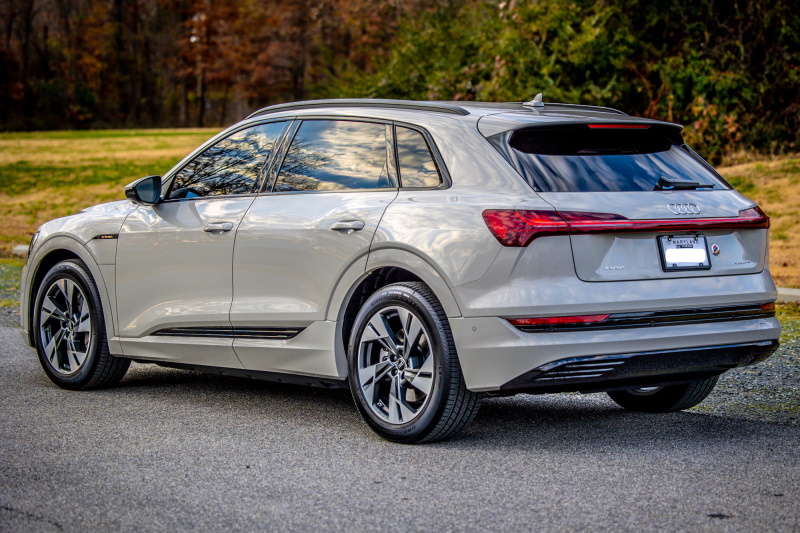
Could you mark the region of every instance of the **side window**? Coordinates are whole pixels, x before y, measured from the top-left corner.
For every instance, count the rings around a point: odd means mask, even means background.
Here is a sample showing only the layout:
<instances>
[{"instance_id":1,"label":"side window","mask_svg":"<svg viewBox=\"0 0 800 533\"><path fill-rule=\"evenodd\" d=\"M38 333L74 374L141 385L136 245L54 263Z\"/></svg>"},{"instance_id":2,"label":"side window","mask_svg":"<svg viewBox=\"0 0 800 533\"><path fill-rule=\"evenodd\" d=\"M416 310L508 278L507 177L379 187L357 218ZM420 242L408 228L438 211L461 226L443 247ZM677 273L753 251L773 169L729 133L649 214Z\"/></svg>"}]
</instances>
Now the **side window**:
<instances>
[{"instance_id":1,"label":"side window","mask_svg":"<svg viewBox=\"0 0 800 533\"><path fill-rule=\"evenodd\" d=\"M423 135L417 131L404 127L396 126L396 141L398 162L402 187L438 187L442 181L427 143Z\"/></svg>"},{"instance_id":2,"label":"side window","mask_svg":"<svg viewBox=\"0 0 800 533\"><path fill-rule=\"evenodd\" d=\"M259 125L239 131L216 143L194 159L181 169L172 182L168 199L244 194L252 192L267 159L286 122L279 122Z\"/></svg>"},{"instance_id":3,"label":"side window","mask_svg":"<svg viewBox=\"0 0 800 533\"><path fill-rule=\"evenodd\" d=\"M273 191L282 192L389 188L396 187L389 174L386 144L386 126L382 124L336 120L307 120L301 124L288 150Z\"/></svg>"}]
</instances>

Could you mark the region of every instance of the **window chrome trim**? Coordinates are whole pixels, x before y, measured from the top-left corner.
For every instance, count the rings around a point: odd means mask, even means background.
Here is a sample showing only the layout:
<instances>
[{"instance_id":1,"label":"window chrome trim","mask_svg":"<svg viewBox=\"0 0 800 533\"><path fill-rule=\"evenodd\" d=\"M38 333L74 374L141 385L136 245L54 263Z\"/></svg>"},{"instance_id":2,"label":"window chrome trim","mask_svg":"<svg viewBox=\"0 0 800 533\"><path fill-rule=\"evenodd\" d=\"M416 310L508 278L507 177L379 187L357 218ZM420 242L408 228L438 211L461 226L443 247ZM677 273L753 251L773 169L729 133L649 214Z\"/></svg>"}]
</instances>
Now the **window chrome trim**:
<instances>
[{"instance_id":1,"label":"window chrome trim","mask_svg":"<svg viewBox=\"0 0 800 533\"><path fill-rule=\"evenodd\" d=\"M157 205L201 200L230 199L253 197L258 196L254 191L249 193L245 193L230 195L195 196L197 197L168 199L162 200Z\"/></svg>"}]
</instances>

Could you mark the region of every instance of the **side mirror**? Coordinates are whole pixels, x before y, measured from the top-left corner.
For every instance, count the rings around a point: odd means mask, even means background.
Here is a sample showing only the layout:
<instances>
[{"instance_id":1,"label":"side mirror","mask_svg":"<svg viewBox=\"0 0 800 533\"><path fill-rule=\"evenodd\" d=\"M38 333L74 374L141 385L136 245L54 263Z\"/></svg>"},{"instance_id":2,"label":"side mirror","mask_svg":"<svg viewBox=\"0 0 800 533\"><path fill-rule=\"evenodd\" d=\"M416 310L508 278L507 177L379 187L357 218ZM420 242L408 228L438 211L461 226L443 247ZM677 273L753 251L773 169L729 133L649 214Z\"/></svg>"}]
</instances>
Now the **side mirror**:
<instances>
[{"instance_id":1,"label":"side mirror","mask_svg":"<svg viewBox=\"0 0 800 533\"><path fill-rule=\"evenodd\" d=\"M126 197L136 204L143 205L154 205L159 203L161 199L161 176L154 175L141 178L129 184L125 188Z\"/></svg>"}]
</instances>

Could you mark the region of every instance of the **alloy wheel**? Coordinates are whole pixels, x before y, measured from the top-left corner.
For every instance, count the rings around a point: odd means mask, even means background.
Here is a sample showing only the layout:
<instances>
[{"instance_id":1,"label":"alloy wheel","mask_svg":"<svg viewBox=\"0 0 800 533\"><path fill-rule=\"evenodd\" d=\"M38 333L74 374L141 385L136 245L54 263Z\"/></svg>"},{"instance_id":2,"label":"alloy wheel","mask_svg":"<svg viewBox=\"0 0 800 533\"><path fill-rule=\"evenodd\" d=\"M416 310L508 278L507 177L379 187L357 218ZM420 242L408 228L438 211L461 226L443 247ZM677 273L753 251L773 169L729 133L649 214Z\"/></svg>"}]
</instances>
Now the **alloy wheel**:
<instances>
[{"instance_id":1,"label":"alloy wheel","mask_svg":"<svg viewBox=\"0 0 800 533\"><path fill-rule=\"evenodd\" d=\"M358 385L369 408L380 419L391 424L405 424L416 418L422 411L429 399L433 385L434 359L428 331L419 316L412 310L399 306L390 306L378 310L370 318L360 337L357 366L358 372Z\"/></svg>"},{"instance_id":2,"label":"alloy wheel","mask_svg":"<svg viewBox=\"0 0 800 533\"><path fill-rule=\"evenodd\" d=\"M87 298L80 286L70 278L61 278L51 282L41 302L39 322L39 333L46 360L54 371L60 374L74 374L83 366L92 347L93 336L90 307Z\"/></svg>"}]
</instances>

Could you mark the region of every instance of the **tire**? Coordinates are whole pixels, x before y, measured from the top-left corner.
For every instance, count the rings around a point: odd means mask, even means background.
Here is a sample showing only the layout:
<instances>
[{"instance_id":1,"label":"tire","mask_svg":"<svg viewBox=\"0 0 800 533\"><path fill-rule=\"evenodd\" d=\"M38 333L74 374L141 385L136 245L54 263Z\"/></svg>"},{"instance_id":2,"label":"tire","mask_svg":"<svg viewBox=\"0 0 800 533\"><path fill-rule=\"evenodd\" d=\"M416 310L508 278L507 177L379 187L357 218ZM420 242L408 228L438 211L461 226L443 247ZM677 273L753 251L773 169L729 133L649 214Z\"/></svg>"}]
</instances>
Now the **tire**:
<instances>
[{"instance_id":1,"label":"tire","mask_svg":"<svg viewBox=\"0 0 800 533\"><path fill-rule=\"evenodd\" d=\"M613 401L625 409L640 412L660 413L671 412L687 409L699 404L710 394L718 380L718 375L698 382L686 384L616 391L611 391L607 393Z\"/></svg>"},{"instance_id":2,"label":"tire","mask_svg":"<svg viewBox=\"0 0 800 533\"><path fill-rule=\"evenodd\" d=\"M33 321L33 331L36 349L44 371L53 382L62 388L74 390L86 390L111 386L121 380L130 365L129 359L115 357L109 354L101 301L95 282L83 261L71 259L58 263L47 273L39 286L35 301Z\"/></svg>"},{"instance_id":3,"label":"tire","mask_svg":"<svg viewBox=\"0 0 800 533\"><path fill-rule=\"evenodd\" d=\"M405 282L385 286L368 298L357 315L351 334L348 350L349 383L356 406L368 425L383 438L395 442L408 444L440 441L452 437L472 422L479 408L478 396L466 388L448 321L443 309L431 290L421 282Z\"/></svg>"}]
</instances>

